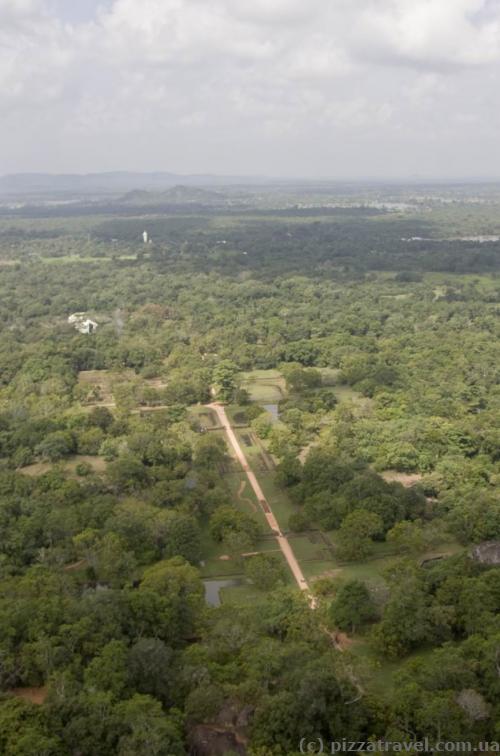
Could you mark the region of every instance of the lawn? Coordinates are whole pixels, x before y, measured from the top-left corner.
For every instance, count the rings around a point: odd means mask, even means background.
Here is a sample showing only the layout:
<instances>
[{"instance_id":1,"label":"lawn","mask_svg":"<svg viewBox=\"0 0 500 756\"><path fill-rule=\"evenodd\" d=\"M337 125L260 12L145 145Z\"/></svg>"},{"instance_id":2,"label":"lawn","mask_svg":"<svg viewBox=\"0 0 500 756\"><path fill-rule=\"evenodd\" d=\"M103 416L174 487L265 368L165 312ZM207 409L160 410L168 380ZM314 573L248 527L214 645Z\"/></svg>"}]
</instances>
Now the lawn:
<instances>
[{"instance_id":1,"label":"lawn","mask_svg":"<svg viewBox=\"0 0 500 756\"><path fill-rule=\"evenodd\" d=\"M300 566L307 580L311 580L322 577L330 577L332 578L337 577L338 569L334 561L332 560L321 560L315 561L299 560Z\"/></svg>"},{"instance_id":2,"label":"lawn","mask_svg":"<svg viewBox=\"0 0 500 756\"><path fill-rule=\"evenodd\" d=\"M358 580L364 582L370 587L376 589L384 586L385 584L383 573L388 567L396 561L396 557L386 557L365 561L337 564L338 571L336 575L338 579L343 581Z\"/></svg>"},{"instance_id":3,"label":"lawn","mask_svg":"<svg viewBox=\"0 0 500 756\"><path fill-rule=\"evenodd\" d=\"M275 404L282 400L286 395L286 384L284 379L280 372L276 370L256 370L248 372L240 373L241 385L250 395L251 400L260 404Z\"/></svg>"},{"instance_id":4,"label":"lawn","mask_svg":"<svg viewBox=\"0 0 500 756\"><path fill-rule=\"evenodd\" d=\"M89 465L95 473L101 474L105 472L107 464L103 457L86 455L75 455L57 463L45 462L37 462L26 466L18 470L22 473L33 477L37 477L42 475L57 467L65 471L72 477L78 477L76 471L76 466L83 463Z\"/></svg>"},{"instance_id":5,"label":"lawn","mask_svg":"<svg viewBox=\"0 0 500 756\"><path fill-rule=\"evenodd\" d=\"M296 535L289 535L288 539L297 558L301 563L304 561L330 561L332 558L327 547L324 542L320 532L311 532L311 533Z\"/></svg>"},{"instance_id":6,"label":"lawn","mask_svg":"<svg viewBox=\"0 0 500 756\"><path fill-rule=\"evenodd\" d=\"M200 568L201 574L203 578L229 577L240 576L243 574L242 566L231 559L224 559L220 557L227 556L227 550L224 544L215 542L210 535L207 527L202 530L202 548L203 562Z\"/></svg>"},{"instance_id":7,"label":"lawn","mask_svg":"<svg viewBox=\"0 0 500 756\"><path fill-rule=\"evenodd\" d=\"M260 484L266 498L282 530L288 531L288 524L290 515L296 512L298 508L291 501L284 490L281 489L276 485L273 472L262 473L254 468ZM248 460L253 468L252 462Z\"/></svg>"},{"instance_id":8,"label":"lawn","mask_svg":"<svg viewBox=\"0 0 500 756\"><path fill-rule=\"evenodd\" d=\"M302 540L298 541L296 536L290 541L306 577L314 583L314 579L326 577L334 579L337 584L351 580L359 580L365 583L376 594L383 590L385 586L385 581L383 575L384 570L395 561L395 557L379 558L361 562L340 563L332 557L324 558L328 553L327 549L322 550L314 544L307 544ZM320 558L313 556L315 546ZM300 540L306 537L300 535Z\"/></svg>"},{"instance_id":9,"label":"lawn","mask_svg":"<svg viewBox=\"0 0 500 756\"><path fill-rule=\"evenodd\" d=\"M267 530L267 524L262 509L258 501L245 473L243 471L239 472L225 474L225 481L231 492L234 506L241 511L251 516L261 525L264 532Z\"/></svg>"},{"instance_id":10,"label":"lawn","mask_svg":"<svg viewBox=\"0 0 500 756\"><path fill-rule=\"evenodd\" d=\"M376 653L369 640L369 636L355 636L349 651L356 660L361 663L364 683L371 692L382 696L393 693L395 688L394 676L403 665L412 660L429 658L433 649L424 649L416 651L401 659L395 660L385 659Z\"/></svg>"},{"instance_id":11,"label":"lawn","mask_svg":"<svg viewBox=\"0 0 500 756\"><path fill-rule=\"evenodd\" d=\"M256 588L251 583L245 583L241 585L221 588L219 592L221 603L226 605L241 606L255 605L266 600L268 594Z\"/></svg>"}]
</instances>

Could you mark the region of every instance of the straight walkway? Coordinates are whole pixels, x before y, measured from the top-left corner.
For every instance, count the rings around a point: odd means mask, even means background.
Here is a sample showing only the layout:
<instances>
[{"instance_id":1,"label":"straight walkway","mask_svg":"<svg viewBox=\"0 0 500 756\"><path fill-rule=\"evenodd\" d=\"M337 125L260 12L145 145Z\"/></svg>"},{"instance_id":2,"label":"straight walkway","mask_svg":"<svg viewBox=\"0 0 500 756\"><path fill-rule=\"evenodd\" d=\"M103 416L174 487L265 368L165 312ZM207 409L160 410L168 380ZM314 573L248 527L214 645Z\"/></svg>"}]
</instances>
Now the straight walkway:
<instances>
[{"instance_id":1,"label":"straight walkway","mask_svg":"<svg viewBox=\"0 0 500 756\"><path fill-rule=\"evenodd\" d=\"M217 403L213 403L206 406L215 412L242 467L261 506L268 524L275 536L282 552L296 581L299 588L304 591L309 591L309 586L287 538L282 532L269 504L255 475L251 469L227 416L224 406ZM310 604L315 601L311 595L309 599Z\"/></svg>"}]
</instances>

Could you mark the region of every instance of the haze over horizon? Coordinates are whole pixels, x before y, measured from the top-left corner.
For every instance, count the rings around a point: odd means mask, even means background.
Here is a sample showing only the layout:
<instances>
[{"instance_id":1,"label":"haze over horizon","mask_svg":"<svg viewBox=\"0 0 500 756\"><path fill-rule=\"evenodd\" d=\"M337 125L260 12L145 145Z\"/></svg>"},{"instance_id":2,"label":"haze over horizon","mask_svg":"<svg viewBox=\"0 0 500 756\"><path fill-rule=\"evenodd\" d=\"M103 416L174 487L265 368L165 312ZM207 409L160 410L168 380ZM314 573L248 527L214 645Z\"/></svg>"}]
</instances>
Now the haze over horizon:
<instances>
[{"instance_id":1,"label":"haze over horizon","mask_svg":"<svg viewBox=\"0 0 500 756\"><path fill-rule=\"evenodd\" d=\"M500 117L500 0L360 0L355 5L344 0L326 3L315 0L197 0L73 0L0 0L0 139L0 174L32 172L87 173L122 170L147 172L198 173L321 180L433 180L499 179L500 153L497 146Z\"/></svg>"}]
</instances>

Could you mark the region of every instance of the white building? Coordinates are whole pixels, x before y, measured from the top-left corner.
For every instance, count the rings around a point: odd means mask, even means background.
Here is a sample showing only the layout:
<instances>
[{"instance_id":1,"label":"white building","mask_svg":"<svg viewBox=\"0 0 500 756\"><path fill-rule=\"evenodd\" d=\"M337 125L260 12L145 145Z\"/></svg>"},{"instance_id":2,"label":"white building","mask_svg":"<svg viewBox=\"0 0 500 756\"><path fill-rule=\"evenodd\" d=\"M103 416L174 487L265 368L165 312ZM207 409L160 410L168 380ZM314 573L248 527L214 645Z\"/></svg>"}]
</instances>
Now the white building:
<instances>
[{"instance_id":1,"label":"white building","mask_svg":"<svg viewBox=\"0 0 500 756\"><path fill-rule=\"evenodd\" d=\"M98 328L98 323L92 320L87 317L86 313L74 313L68 317L68 323L74 326L76 330L83 334L89 334L94 332Z\"/></svg>"},{"instance_id":2,"label":"white building","mask_svg":"<svg viewBox=\"0 0 500 756\"><path fill-rule=\"evenodd\" d=\"M143 233L143 240L144 244L147 244L148 242L149 237L148 236L148 232L145 230Z\"/></svg>"}]
</instances>

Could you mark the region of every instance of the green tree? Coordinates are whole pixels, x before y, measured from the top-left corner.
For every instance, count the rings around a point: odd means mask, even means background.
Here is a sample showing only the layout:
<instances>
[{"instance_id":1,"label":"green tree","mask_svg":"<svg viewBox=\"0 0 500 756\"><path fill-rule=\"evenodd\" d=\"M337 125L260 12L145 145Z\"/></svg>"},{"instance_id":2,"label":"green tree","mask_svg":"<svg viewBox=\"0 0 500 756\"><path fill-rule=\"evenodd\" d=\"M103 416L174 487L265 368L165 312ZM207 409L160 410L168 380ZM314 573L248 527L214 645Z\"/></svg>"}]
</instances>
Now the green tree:
<instances>
[{"instance_id":1,"label":"green tree","mask_svg":"<svg viewBox=\"0 0 500 756\"><path fill-rule=\"evenodd\" d=\"M48 434L38 446L36 450L38 454L52 462L56 462L75 453L76 451L76 442L75 437L70 431L55 431L52 433Z\"/></svg>"},{"instance_id":2,"label":"green tree","mask_svg":"<svg viewBox=\"0 0 500 756\"><path fill-rule=\"evenodd\" d=\"M280 561L273 555L260 554L246 559L245 564L245 574L252 582L256 587L263 591L271 590L279 584L285 582L285 572Z\"/></svg>"},{"instance_id":3,"label":"green tree","mask_svg":"<svg viewBox=\"0 0 500 756\"><path fill-rule=\"evenodd\" d=\"M97 427L106 432L109 430L114 421L114 417L110 410L106 407L100 406L92 408L87 417L87 424L92 427Z\"/></svg>"},{"instance_id":4,"label":"green tree","mask_svg":"<svg viewBox=\"0 0 500 756\"><path fill-rule=\"evenodd\" d=\"M298 533L308 531L311 527L311 522L306 512L302 510L292 513L289 517L288 522L288 526L290 531Z\"/></svg>"},{"instance_id":5,"label":"green tree","mask_svg":"<svg viewBox=\"0 0 500 756\"><path fill-rule=\"evenodd\" d=\"M107 475L112 486L121 492L125 492L136 491L148 485L150 481L150 475L148 470L135 455L127 454L110 463L107 468Z\"/></svg>"},{"instance_id":6,"label":"green tree","mask_svg":"<svg viewBox=\"0 0 500 756\"><path fill-rule=\"evenodd\" d=\"M248 536L250 546L257 541L260 534L260 528L257 522L251 516L237 510L230 506L221 506L215 510L210 519L210 532L215 541L220 542L227 539L231 533L242 533Z\"/></svg>"},{"instance_id":7,"label":"green tree","mask_svg":"<svg viewBox=\"0 0 500 756\"><path fill-rule=\"evenodd\" d=\"M343 630L353 633L362 626L368 622L372 621L376 615L376 608L371 594L367 587L362 581L356 580L351 580L340 587L331 605L331 616L336 626Z\"/></svg>"},{"instance_id":8,"label":"green tree","mask_svg":"<svg viewBox=\"0 0 500 756\"><path fill-rule=\"evenodd\" d=\"M190 637L193 633L202 616L205 605L204 598L204 588L199 571L180 557L176 557L169 560L164 560L155 564L144 571L139 591L146 591L156 593L164 600L164 610L169 628L169 637L163 640L171 641Z\"/></svg>"},{"instance_id":9,"label":"green tree","mask_svg":"<svg viewBox=\"0 0 500 756\"><path fill-rule=\"evenodd\" d=\"M375 628L373 636L376 647L386 656L390 658L396 658L402 656L425 642L430 638L431 632L429 605L429 601L424 589L418 578L410 575L403 578L398 585L393 588L389 600L384 609L382 620Z\"/></svg>"},{"instance_id":10,"label":"green tree","mask_svg":"<svg viewBox=\"0 0 500 756\"><path fill-rule=\"evenodd\" d=\"M382 531L383 526L381 517L375 513L360 509L356 509L345 517L335 539L337 550L337 554L340 559L351 560L366 558L373 551L373 537Z\"/></svg>"},{"instance_id":11,"label":"green tree","mask_svg":"<svg viewBox=\"0 0 500 756\"><path fill-rule=\"evenodd\" d=\"M205 434L196 441L194 452L195 464L200 467L204 467L209 469L216 468L224 463L227 455L227 447L222 437L213 436L209 434Z\"/></svg>"},{"instance_id":12,"label":"green tree","mask_svg":"<svg viewBox=\"0 0 500 756\"><path fill-rule=\"evenodd\" d=\"M85 671L85 685L91 692L96 690L107 691L116 699L122 698L127 687L128 679L128 663L129 653L125 642L118 640L113 640L106 644L102 649L98 655L90 662Z\"/></svg>"},{"instance_id":13,"label":"green tree","mask_svg":"<svg viewBox=\"0 0 500 756\"><path fill-rule=\"evenodd\" d=\"M201 536L199 527L194 517L182 512L164 510L157 515L153 522L153 535L164 559L180 555L193 564L199 563L201 554Z\"/></svg>"},{"instance_id":14,"label":"green tree","mask_svg":"<svg viewBox=\"0 0 500 756\"><path fill-rule=\"evenodd\" d=\"M118 756L164 756L185 756L181 716L173 710L169 715L164 714L160 703L150 696L137 694L130 699L119 704L116 708L116 713L124 728L125 732L119 740L118 747L116 752Z\"/></svg>"},{"instance_id":15,"label":"green tree","mask_svg":"<svg viewBox=\"0 0 500 756\"><path fill-rule=\"evenodd\" d=\"M175 683L174 660L174 652L162 640L155 638L140 638L130 649L128 659L128 671L130 683L140 693L151 695L160 700L165 704L169 702Z\"/></svg>"},{"instance_id":16,"label":"green tree","mask_svg":"<svg viewBox=\"0 0 500 756\"><path fill-rule=\"evenodd\" d=\"M97 455L104 441L105 436L100 427L92 427L79 433L77 437L78 453L86 455Z\"/></svg>"},{"instance_id":17,"label":"green tree","mask_svg":"<svg viewBox=\"0 0 500 756\"><path fill-rule=\"evenodd\" d=\"M223 360L217 364L213 371L212 379L215 387L217 397L224 402L229 402L233 400L237 387L237 378L238 368L236 364L229 360Z\"/></svg>"},{"instance_id":18,"label":"green tree","mask_svg":"<svg viewBox=\"0 0 500 756\"><path fill-rule=\"evenodd\" d=\"M58 735L49 733L49 724L38 707L16 698L11 698L0 702L0 752L6 756L64 756L64 747Z\"/></svg>"}]
</instances>

